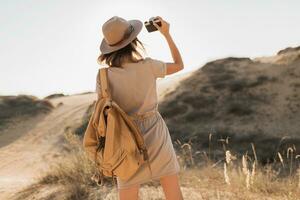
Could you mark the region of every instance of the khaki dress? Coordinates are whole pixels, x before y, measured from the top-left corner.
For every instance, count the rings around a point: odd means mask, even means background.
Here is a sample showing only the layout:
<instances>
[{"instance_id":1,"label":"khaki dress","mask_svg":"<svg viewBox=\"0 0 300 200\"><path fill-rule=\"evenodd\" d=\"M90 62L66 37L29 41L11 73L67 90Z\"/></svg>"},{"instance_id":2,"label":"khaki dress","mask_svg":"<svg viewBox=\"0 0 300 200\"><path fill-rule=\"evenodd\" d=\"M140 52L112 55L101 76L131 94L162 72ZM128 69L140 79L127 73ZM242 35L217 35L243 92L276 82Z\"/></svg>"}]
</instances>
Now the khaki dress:
<instances>
[{"instance_id":1,"label":"khaki dress","mask_svg":"<svg viewBox=\"0 0 300 200\"><path fill-rule=\"evenodd\" d=\"M108 81L112 98L127 114L135 117L134 120L136 122L142 133L148 150L150 166L151 166L152 176L146 162L144 163L130 179L126 181L122 181L117 176L117 185L118 189L127 188L134 185L140 184L154 180L158 181L160 177L177 173L181 170L173 146L169 132L164 120L158 110L158 103L156 83L156 78L164 78L166 74L166 64L162 61L146 57L145 59L136 63L124 63L123 68L111 67L108 68ZM101 89L101 84L97 81L96 88L96 92L100 95ZM99 73L97 76L97 80L98 80ZM144 114L143 117L139 115Z\"/></svg>"}]
</instances>

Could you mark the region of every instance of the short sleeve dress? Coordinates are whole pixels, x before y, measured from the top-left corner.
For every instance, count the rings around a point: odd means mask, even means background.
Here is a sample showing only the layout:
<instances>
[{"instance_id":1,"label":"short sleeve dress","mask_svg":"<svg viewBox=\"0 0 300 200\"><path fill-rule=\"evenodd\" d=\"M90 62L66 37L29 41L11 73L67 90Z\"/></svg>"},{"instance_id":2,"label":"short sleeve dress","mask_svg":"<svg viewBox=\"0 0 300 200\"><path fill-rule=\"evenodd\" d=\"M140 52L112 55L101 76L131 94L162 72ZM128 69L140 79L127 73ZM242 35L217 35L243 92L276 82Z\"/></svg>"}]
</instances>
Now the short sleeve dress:
<instances>
[{"instance_id":1,"label":"short sleeve dress","mask_svg":"<svg viewBox=\"0 0 300 200\"><path fill-rule=\"evenodd\" d=\"M151 174L146 162L144 163L130 179L126 181L120 180L117 176L117 185L118 189L127 188L131 186L148 182L152 180L157 181L160 177L178 173L180 169L175 150L174 150L169 131L164 120L158 110L158 103L156 82L157 78L164 78L166 74L166 64L162 61L148 57L136 63L125 63L122 68L114 67L108 67L108 81L112 97L125 112L131 116L144 115L142 118L138 117L134 119L134 120L140 129L143 135L146 147L148 148L149 160L152 172ZM96 91L99 97L101 94L101 85L97 80ZM97 79L98 80L99 73L98 72Z\"/></svg>"}]
</instances>

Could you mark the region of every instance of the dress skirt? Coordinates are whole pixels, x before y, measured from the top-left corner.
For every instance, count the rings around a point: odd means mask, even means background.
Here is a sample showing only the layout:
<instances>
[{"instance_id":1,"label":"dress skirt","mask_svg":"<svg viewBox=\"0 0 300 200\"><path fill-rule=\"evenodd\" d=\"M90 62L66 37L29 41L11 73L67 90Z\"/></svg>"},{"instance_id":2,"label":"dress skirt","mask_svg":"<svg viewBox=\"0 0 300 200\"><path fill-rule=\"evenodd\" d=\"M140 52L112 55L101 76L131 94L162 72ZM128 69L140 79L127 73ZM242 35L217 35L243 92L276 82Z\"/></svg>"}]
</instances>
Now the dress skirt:
<instances>
[{"instance_id":1,"label":"dress skirt","mask_svg":"<svg viewBox=\"0 0 300 200\"><path fill-rule=\"evenodd\" d=\"M118 190L119 189L126 188L154 180L159 180L160 177L164 176L178 173L180 170L180 166L178 162L176 154L174 150L169 131L164 120L158 110L153 110L151 115L141 118L134 118L134 120L140 129L143 135L146 147L148 148L149 162L151 167L152 177L147 163L148 162L143 163L132 177L126 181L121 180L116 176Z\"/></svg>"}]
</instances>

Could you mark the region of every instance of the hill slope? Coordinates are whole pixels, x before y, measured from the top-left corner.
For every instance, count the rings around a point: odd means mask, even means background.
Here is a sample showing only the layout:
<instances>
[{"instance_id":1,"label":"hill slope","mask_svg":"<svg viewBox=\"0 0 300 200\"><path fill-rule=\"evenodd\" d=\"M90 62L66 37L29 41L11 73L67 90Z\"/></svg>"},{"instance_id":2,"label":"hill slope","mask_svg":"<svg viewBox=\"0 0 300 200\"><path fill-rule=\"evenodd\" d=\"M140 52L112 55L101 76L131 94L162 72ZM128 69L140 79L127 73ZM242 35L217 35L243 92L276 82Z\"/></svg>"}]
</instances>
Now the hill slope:
<instances>
[{"instance_id":1,"label":"hill slope","mask_svg":"<svg viewBox=\"0 0 300 200\"><path fill-rule=\"evenodd\" d=\"M278 145L283 146L294 144L300 149L300 78L300 48L289 48L279 52L276 56L265 58L259 58L252 60L248 58L226 58L207 63L206 65L196 71L186 79L182 81L174 91L167 94L159 108L169 127L172 139L186 142L191 141L194 145L196 149L201 150L208 148L208 136L211 132L215 140L211 142L217 147L223 147L217 139L229 137L229 146L237 152L244 152L251 149L250 142L252 142L256 145L260 155L266 159L272 157L271 152L276 152ZM286 136L292 139L281 139ZM221 150L219 154L224 154Z\"/></svg>"}]
</instances>

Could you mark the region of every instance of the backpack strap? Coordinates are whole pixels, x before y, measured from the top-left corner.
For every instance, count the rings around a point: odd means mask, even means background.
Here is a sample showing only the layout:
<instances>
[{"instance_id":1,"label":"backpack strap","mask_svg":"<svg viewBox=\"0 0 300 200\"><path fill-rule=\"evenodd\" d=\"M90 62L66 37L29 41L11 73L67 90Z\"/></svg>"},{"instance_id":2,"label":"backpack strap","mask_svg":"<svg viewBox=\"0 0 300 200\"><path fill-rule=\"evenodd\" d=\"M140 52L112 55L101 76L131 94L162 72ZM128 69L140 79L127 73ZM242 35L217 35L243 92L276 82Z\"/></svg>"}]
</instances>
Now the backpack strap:
<instances>
[{"instance_id":1,"label":"backpack strap","mask_svg":"<svg viewBox=\"0 0 300 200\"><path fill-rule=\"evenodd\" d=\"M111 96L109 89L107 70L108 68L106 67L104 67L99 69L100 77L99 75L101 87L101 97L104 98L109 98L110 100Z\"/></svg>"}]
</instances>

